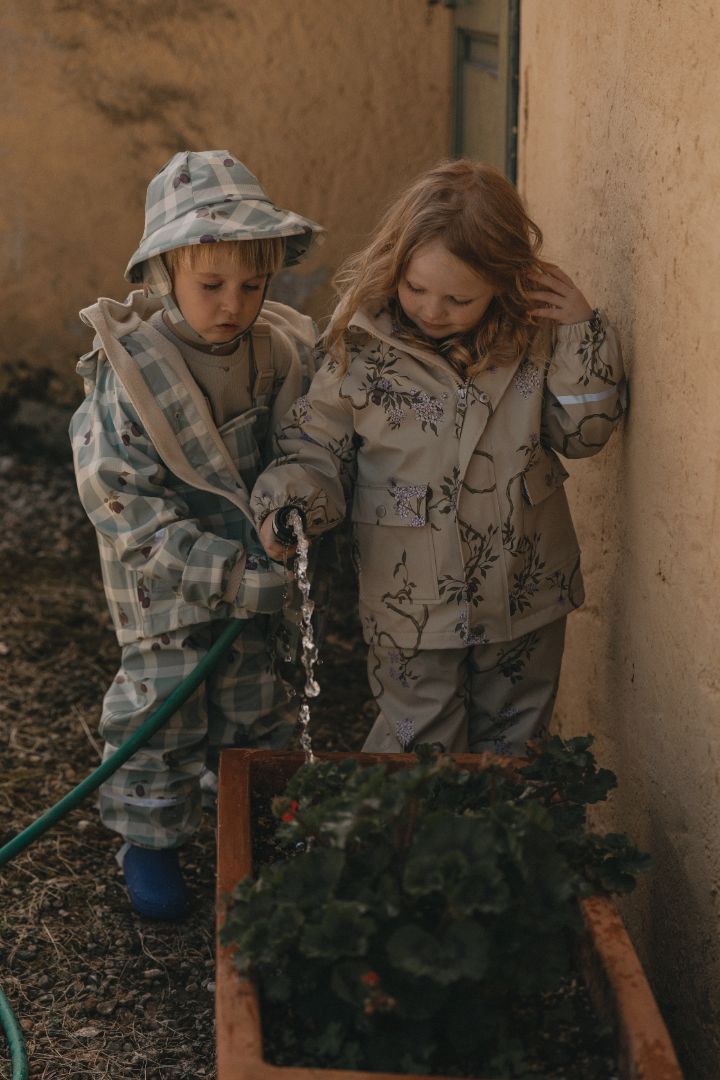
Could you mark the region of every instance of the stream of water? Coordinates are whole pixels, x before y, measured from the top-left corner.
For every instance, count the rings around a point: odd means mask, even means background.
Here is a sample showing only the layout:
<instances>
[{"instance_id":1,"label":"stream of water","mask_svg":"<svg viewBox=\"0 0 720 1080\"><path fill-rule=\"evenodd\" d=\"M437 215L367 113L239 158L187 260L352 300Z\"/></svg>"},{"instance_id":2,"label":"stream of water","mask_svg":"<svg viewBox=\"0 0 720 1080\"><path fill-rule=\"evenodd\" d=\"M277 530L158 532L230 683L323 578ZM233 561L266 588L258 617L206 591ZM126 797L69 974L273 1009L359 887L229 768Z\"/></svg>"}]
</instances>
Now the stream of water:
<instances>
[{"instance_id":1,"label":"stream of water","mask_svg":"<svg viewBox=\"0 0 720 1080\"><path fill-rule=\"evenodd\" d=\"M310 708L308 700L319 695L321 688L314 675L314 669L318 656L318 650L314 638L312 619L314 604L310 597L310 582L308 572L308 562L309 542L305 534L300 514L293 510L287 518L294 531L297 541L297 554L294 570L296 580L302 596L301 614L302 662L305 673L304 699L299 709L300 743L307 763L315 763L310 730Z\"/></svg>"}]
</instances>

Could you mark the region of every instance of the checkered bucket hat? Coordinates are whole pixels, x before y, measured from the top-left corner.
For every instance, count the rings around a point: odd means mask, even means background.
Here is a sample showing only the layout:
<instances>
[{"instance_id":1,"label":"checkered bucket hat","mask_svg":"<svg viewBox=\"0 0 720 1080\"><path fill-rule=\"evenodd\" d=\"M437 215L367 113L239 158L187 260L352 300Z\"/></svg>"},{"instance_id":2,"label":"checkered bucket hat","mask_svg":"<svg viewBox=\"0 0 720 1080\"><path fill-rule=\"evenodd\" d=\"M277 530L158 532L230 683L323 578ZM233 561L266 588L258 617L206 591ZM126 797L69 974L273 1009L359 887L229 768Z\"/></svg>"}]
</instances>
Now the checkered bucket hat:
<instances>
[{"instance_id":1,"label":"checkered bucket hat","mask_svg":"<svg viewBox=\"0 0 720 1080\"><path fill-rule=\"evenodd\" d=\"M147 193L144 234L125 271L125 278L132 282L143 281L143 264L154 256L182 246L228 240L241 240L281 237L286 239L285 267L299 262L324 230L317 224L291 211L280 209L273 204L252 173L227 150L195 152L185 151L175 154L150 182Z\"/></svg>"}]
</instances>

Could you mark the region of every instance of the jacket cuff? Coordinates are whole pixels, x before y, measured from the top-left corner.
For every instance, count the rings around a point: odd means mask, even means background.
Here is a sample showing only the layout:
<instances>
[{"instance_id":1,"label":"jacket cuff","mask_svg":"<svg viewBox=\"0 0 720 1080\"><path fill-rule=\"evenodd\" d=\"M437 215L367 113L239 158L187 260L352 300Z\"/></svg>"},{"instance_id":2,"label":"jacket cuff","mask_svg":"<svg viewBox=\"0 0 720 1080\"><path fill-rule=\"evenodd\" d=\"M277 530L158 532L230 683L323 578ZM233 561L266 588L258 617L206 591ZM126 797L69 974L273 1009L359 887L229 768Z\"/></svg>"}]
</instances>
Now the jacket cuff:
<instances>
[{"instance_id":1,"label":"jacket cuff","mask_svg":"<svg viewBox=\"0 0 720 1080\"><path fill-rule=\"evenodd\" d=\"M245 554L242 545L210 534L202 534L192 546L182 575L181 590L183 598L186 602L203 606L215 610L224 600L229 588L229 581L239 561L244 569Z\"/></svg>"},{"instance_id":2,"label":"jacket cuff","mask_svg":"<svg viewBox=\"0 0 720 1080\"><path fill-rule=\"evenodd\" d=\"M557 337L559 341L571 341L575 340L579 342L589 337L603 336L609 325L607 317L602 309L594 308L590 319L575 323L557 325Z\"/></svg>"},{"instance_id":3,"label":"jacket cuff","mask_svg":"<svg viewBox=\"0 0 720 1080\"><path fill-rule=\"evenodd\" d=\"M227 579L227 583L222 595L223 602L234 604L236 598L244 575L246 562L246 555L244 552L238 559L232 568Z\"/></svg>"}]
</instances>

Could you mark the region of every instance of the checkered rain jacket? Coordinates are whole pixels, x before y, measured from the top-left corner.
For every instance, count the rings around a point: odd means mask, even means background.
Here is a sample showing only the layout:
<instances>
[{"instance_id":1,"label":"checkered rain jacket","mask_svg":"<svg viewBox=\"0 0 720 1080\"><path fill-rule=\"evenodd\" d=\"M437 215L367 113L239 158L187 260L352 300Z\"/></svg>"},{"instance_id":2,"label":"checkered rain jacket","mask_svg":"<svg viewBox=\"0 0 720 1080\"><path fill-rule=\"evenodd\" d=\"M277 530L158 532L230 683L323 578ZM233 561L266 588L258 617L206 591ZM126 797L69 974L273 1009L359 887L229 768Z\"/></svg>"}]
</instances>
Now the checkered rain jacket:
<instances>
[{"instance_id":1,"label":"checkered rain jacket","mask_svg":"<svg viewBox=\"0 0 720 1080\"><path fill-rule=\"evenodd\" d=\"M281 611L286 584L264 556L249 513L248 491L262 465L265 433L307 385L308 363L315 335L312 320L281 304L265 302L246 347L253 350L258 374L253 394L255 407L217 430L205 398L177 349L146 320L159 304L136 291L123 303L103 298L80 314L96 332L95 347L77 365L88 395L72 419L70 428L79 494L97 533L104 586L119 643L211 620ZM287 375L278 386L275 370L280 352L290 361Z\"/></svg>"}]
</instances>

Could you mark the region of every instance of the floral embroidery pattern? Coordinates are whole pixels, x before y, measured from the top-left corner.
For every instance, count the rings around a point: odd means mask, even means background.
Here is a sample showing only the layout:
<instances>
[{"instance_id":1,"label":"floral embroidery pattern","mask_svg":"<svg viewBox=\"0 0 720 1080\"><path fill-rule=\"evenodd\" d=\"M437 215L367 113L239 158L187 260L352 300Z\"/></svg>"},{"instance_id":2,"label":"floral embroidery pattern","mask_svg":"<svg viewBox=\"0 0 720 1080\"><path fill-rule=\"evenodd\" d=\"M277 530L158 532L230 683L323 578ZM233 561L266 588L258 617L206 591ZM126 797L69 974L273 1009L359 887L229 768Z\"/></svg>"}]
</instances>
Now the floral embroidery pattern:
<instances>
[{"instance_id":1,"label":"floral embroidery pattern","mask_svg":"<svg viewBox=\"0 0 720 1080\"><path fill-rule=\"evenodd\" d=\"M404 718L397 721L396 726L396 735L401 745L405 748L409 747L415 738L415 726L414 721L410 718Z\"/></svg>"},{"instance_id":2,"label":"floral embroidery pattern","mask_svg":"<svg viewBox=\"0 0 720 1080\"><path fill-rule=\"evenodd\" d=\"M447 595L447 602L465 603L475 608L482 602L483 597L480 591L481 581L486 579L488 572L500 556L492 551L499 531L497 526L490 525L485 532L481 532L468 523L458 519L459 531L465 557L464 563L465 577L461 580L445 574L440 578L438 590L441 596Z\"/></svg>"},{"instance_id":3,"label":"floral embroidery pattern","mask_svg":"<svg viewBox=\"0 0 720 1080\"><path fill-rule=\"evenodd\" d=\"M292 496L283 501L283 505L297 506L303 509L309 522L318 527L326 526L331 519L328 507L327 495L323 492L318 492L311 498L302 499L296 496ZM269 491L257 490L253 497L252 503L253 512L258 520L262 520L270 513L279 508L277 502ZM336 524L336 520L331 523ZM245 565L249 567L249 562ZM269 562L265 565L270 566Z\"/></svg>"},{"instance_id":4,"label":"floral embroidery pattern","mask_svg":"<svg viewBox=\"0 0 720 1080\"><path fill-rule=\"evenodd\" d=\"M517 453L523 453L528 459L522 470L511 477L506 486L505 495L508 508L508 512L502 523L502 539L503 547L510 555L517 556L523 554L525 537L519 537L516 526L516 509L513 494L514 485L540 460L543 452L539 437L536 433L532 432L529 437L528 443L518 447Z\"/></svg>"},{"instance_id":5,"label":"floral embroidery pattern","mask_svg":"<svg viewBox=\"0 0 720 1080\"><path fill-rule=\"evenodd\" d=\"M454 521L457 513L457 503L461 484L460 475L460 470L458 466L453 466L452 476L444 476L440 484L440 490L441 494L437 501L428 506L428 511L435 510L442 514L451 515ZM437 530L438 526L432 526Z\"/></svg>"},{"instance_id":6,"label":"floral embroidery pattern","mask_svg":"<svg viewBox=\"0 0 720 1080\"><path fill-rule=\"evenodd\" d=\"M577 355L581 357L583 372L578 380L579 384L586 386L595 378L606 384L615 385L612 376L612 364L601 356L600 350L606 338L606 332L602 324L594 321L588 324L589 328L576 351Z\"/></svg>"},{"instance_id":7,"label":"floral embroidery pattern","mask_svg":"<svg viewBox=\"0 0 720 1080\"><path fill-rule=\"evenodd\" d=\"M513 378L513 382L517 390L523 398L528 398L541 389L543 384L543 377L542 373L535 363L526 358L519 366Z\"/></svg>"},{"instance_id":8,"label":"floral embroidery pattern","mask_svg":"<svg viewBox=\"0 0 720 1080\"><path fill-rule=\"evenodd\" d=\"M379 644L383 638L391 644L386 654L387 664L387 674L390 679L407 689L411 689L411 683L418 680L419 676L411 668L412 661L418 658L420 651L417 647L408 649L397 646L392 636L385 631L378 631L377 622L373 616L369 616L364 621L371 645L370 657L368 670L371 683L377 685L374 695L382 708L381 699L385 689L383 678L383 656L372 648L372 644ZM404 732L408 742L403 742L403 736L398 732L398 738L402 745L409 745L415 735L414 726L411 731L407 726L413 721L404 721ZM416 627L418 643L426 620L420 623L408 615ZM398 609L394 608L400 614L404 614Z\"/></svg>"},{"instance_id":9,"label":"floral embroidery pattern","mask_svg":"<svg viewBox=\"0 0 720 1080\"><path fill-rule=\"evenodd\" d=\"M374 404L382 404L383 393L391 392L393 388L390 380L384 377L382 377L377 379L373 384L373 390L371 395L371 399Z\"/></svg>"},{"instance_id":10,"label":"floral embroidery pattern","mask_svg":"<svg viewBox=\"0 0 720 1080\"><path fill-rule=\"evenodd\" d=\"M540 636L537 631L533 631L514 642L500 654L497 665L502 675L514 684L522 680L525 664L529 661L539 642Z\"/></svg>"},{"instance_id":11,"label":"floral embroidery pattern","mask_svg":"<svg viewBox=\"0 0 720 1080\"><path fill-rule=\"evenodd\" d=\"M557 590L557 605L562 608L567 604L572 604L572 595L576 577L579 575L580 563L578 559L570 574L566 574L563 570L558 570L545 578L548 587Z\"/></svg>"},{"instance_id":12,"label":"floral embroidery pattern","mask_svg":"<svg viewBox=\"0 0 720 1080\"><path fill-rule=\"evenodd\" d=\"M304 395L296 400L293 407L293 419L297 425L302 425L308 422L312 419L312 409L308 397Z\"/></svg>"},{"instance_id":13,"label":"floral embroidery pattern","mask_svg":"<svg viewBox=\"0 0 720 1080\"><path fill-rule=\"evenodd\" d=\"M493 752L500 756L508 756L513 754L513 749L512 744L505 739L501 737L495 739L494 742Z\"/></svg>"},{"instance_id":14,"label":"floral embroidery pattern","mask_svg":"<svg viewBox=\"0 0 720 1080\"><path fill-rule=\"evenodd\" d=\"M531 607L531 599L540 589L543 578L543 571L546 565L545 560L541 558L539 551L541 536L535 532L532 537L523 536L518 545L517 551L523 558L523 563L520 570L513 575L513 582L509 597L510 615L520 614Z\"/></svg>"},{"instance_id":15,"label":"floral embroidery pattern","mask_svg":"<svg viewBox=\"0 0 720 1080\"><path fill-rule=\"evenodd\" d=\"M409 683L402 654L399 650L393 650L389 655L389 672L391 679L398 682L402 685L407 687Z\"/></svg>"},{"instance_id":16,"label":"floral embroidery pattern","mask_svg":"<svg viewBox=\"0 0 720 1080\"><path fill-rule=\"evenodd\" d=\"M429 609L427 605L420 606L413 598L413 590L417 587L415 582L411 580L407 564L407 551L403 549L400 560L395 566L393 572L393 578L401 581L400 587L395 593L385 592L381 599L386 608L411 624L415 632L416 638L414 649L417 650L429 617ZM382 637L386 637L392 645L398 647L391 635L381 631L377 636L378 641ZM417 652L410 652L406 649L400 649L402 655L407 657L408 662ZM405 604L411 606L416 605L416 614L402 608Z\"/></svg>"},{"instance_id":17,"label":"floral embroidery pattern","mask_svg":"<svg viewBox=\"0 0 720 1080\"><path fill-rule=\"evenodd\" d=\"M444 417L444 406L440 400L423 391L403 388L410 380L397 371L398 354L392 349L380 344L366 357L365 368L366 374L360 389L364 392L367 405L382 406L391 429L396 430L411 413L420 424L423 431L430 430L437 436L437 425Z\"/></svg>"},{"instance_id":18,"label":"floral embroidery pattern","mask_svg":"<svg viewBox=\"0 0 720 1080\"><path fill-rule=\"evenodd\" d=\"M427 496L427 485L399 485L391 480L391 492L394 498L396 514L403 520L408 519L407 524L411 527L423 527L426 523L424 504Z\"/></svg>"},{"instance_id":19,"label":"floral embroidery pattern","mask_svg":"<svg viewBox=\"0 0 720 1080\"><path fill-rule=\"evenodd\" d=\"M497 717L497 723L504 728L508 728L513 721L517 718L518 714L517 708L509 704L502 707L499 711Z\"/></svg>"},{"instance_id":20,"label":"floral embroidery pattern","mask_svg":"<svg viewBox=\"0 0 720 1080\"><path fill-rule=\"evenodd\" d=\"M513 752L511 745L505 737L510 727L514 724L518 717L518 711L516 707L506 703L494 717L488 717L482 725L479 732L475 732L474 737L484 741L494 741L494 752L500 754L509 754Z\"/></svg>"},{"instance_id":21,"label":"floral embroidery pattern","mask_svg":"<svg viewBox=\"0 0 720 1080\"><path fill-rule=\"evenodd\" d=\"M437 434L436 424L441 420L444 414L444 408L441 401L423 392L415 392L412 397L410 406L416 418L421 424L424 431L428 425L435 434Z\"/></svg>"},{"instance_id":22,"label":"floral embroidery pattern","mask_svg":"<svg viewBox=\"0 0 720 1080\"><path fill-rule=\"evenodd\" d=\"M469 607L465 605L459 609L458 621L454 629L464 643L469 646L489 644L489 640L486 632L484 626L469 627L468 623L469 617Z\"/></svg>"}]
</instances>

